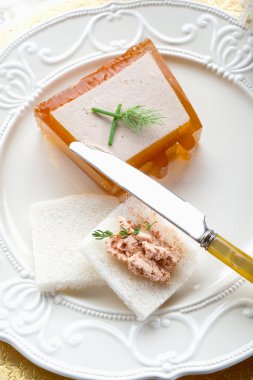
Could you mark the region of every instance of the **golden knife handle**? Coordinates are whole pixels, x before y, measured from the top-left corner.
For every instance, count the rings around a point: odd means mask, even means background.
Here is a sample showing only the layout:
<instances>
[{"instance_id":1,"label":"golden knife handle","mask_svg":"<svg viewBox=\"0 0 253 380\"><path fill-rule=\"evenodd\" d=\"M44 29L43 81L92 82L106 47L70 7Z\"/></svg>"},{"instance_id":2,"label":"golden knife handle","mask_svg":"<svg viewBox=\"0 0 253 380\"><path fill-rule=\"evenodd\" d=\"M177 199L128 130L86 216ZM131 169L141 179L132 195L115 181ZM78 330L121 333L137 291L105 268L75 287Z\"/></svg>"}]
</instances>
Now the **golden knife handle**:
<instances>
[{"instance_id":1,"label":"golden knife handle","mask_svg":"<svg viewBox=\"0 0 253 380\"><path fill-rule=\"evenodd\" d=\"M207 250L217 258L223 262L249 281L253 283L253 258L234 246L219 235L216 236L212 241L208 247Z\"/></svg>"}]
</instances>

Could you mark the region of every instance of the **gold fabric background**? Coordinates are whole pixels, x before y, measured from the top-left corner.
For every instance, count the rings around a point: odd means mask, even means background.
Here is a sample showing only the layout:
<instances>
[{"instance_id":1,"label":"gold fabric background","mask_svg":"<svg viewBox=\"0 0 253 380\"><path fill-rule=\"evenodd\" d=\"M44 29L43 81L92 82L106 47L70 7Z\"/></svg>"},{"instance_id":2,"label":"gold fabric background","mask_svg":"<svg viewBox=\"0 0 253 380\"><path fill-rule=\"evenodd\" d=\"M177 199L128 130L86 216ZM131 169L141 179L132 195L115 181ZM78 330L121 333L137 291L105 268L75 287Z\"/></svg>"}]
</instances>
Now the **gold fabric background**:
<instances>
[{"instance_id":1,"label":"gold fabric background","mask_svg":"<svg viewBox=\"0 0 253 380\"><path fill-rule=\"evenodd\" d=\"M42 369L36 366L30 362L9 345L0 341L0 380L68 380L67 378L56 375ZM21 33L36 24L56 16L69 10L76 9L82 7L93 7L103 5L109 2L109 0L62 0L61 2L48 8L36 13L27 20L20 20L17 29L2 33L0 45L2 47ZM183 377L182 380L253 380L253 357L231 368L208 375ZM227 11L235 17L239 17L242 11L240 0L198 0L198 2L218 7Z\"/></svg>"}]
</instances>

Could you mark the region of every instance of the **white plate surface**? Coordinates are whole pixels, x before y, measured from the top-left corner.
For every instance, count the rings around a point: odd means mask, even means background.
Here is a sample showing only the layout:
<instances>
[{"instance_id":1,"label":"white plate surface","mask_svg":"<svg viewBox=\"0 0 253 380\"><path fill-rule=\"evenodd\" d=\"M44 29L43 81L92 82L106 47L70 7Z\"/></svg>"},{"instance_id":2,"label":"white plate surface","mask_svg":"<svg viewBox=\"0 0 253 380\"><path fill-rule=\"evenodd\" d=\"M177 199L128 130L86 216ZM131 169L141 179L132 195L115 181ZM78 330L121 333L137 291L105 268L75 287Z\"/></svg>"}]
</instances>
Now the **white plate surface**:
<instances>
[{"instance_id":1,"label":"white plate surface","mask_svg":"<svg viewBox=\"0 0 253 380\"><path fill-rule=\"evenodd\" d=\"M249 34L232 18L214 9L186 2L160 1L138 2L120 4L114 3L104 8L72 12L36 28L13 43L0 57L0 115L1 119L0 186L0 338L9 342L31 360L49 370L75 378L147 378L152 376L174 378L184 374L210 372L233 364L253 353L253 335L252 322L253 312L252 287L237 277L234 273L207 254L202 257L198 271L184 288L144 323L136 322L133 316L109 289L105 288L67 294L47 295L39 294L34 283L29 210L33 202L85 192L102 192L99 188L59 150L45 139L36 127L33 115L34 105L92 71L109 58L146 37L150 37L160 49L194 106L204 126L201 142L191 162L186 164L180 162L169 165L169 176L162 180L163 184L204 211L211 226L248 252L252 251L253 180L251 171L253 131L252 127L253 107L253 36Z\"/></svg>"}]
</instances>

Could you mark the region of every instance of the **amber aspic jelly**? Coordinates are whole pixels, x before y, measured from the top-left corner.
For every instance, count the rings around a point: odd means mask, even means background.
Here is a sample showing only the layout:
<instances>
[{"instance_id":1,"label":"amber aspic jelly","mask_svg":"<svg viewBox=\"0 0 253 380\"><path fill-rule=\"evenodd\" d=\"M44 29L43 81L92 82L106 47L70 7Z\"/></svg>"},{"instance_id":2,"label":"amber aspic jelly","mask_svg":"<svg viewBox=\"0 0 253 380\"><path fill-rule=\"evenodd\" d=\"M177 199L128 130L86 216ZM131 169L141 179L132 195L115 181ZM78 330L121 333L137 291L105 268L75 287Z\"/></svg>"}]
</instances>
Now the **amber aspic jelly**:
<instances>
[{"instance_id":1,"label":"amber aspic jelly","mask_svg":"<svg viewBox=\"0 0 253 380\"><path fill-rule=\"evenodd\" d=\"M118 156L137 168L159 178L163 177L167 172L168 163L176 158L189 159L198 141L202 126L197 115L188 99L164 59L150 40L147 39L137 45L130 48L123 54L111 60L92 73L83 78L76 84L64 90L35 107L35 116L38 124L44 133L53 139L58 146L98 184L111 194L115 194L119 191L118 187L72 153L69 149L69 144L74 141L81 141L100 146ZM161 108L166 115L163 125L138 133L130 131L124 126L117 127L116 140L111 147L106 146L107 142L104 137L105 133L109 134L110 120L94 114L89 110L93 106L98 106L102 108L111 107L110 111L114 112L119 101L126 107L140 105L157 109Z\"/></svg>"}]
</instances>

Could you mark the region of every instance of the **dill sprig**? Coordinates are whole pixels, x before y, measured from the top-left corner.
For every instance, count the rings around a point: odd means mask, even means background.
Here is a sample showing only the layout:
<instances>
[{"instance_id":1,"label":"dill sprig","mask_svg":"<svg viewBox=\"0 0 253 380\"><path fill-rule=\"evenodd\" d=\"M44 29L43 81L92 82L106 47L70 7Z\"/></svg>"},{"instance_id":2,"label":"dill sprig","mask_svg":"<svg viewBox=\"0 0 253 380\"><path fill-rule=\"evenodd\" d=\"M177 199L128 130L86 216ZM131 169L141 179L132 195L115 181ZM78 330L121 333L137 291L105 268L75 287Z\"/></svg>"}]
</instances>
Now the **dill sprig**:
<instances>
[{"instance_id":1,"label":"dill sprig","mask_svg":"<svg viewBox=\"0 0 253 380\"><path fill-rule=\"evenodd\" d=\"M127 110L126 111L121 113L121 119L123 123L137 132L139 132L145 127L149 127L153 125L161 125L162 123L163 118L159 113L157 110L145 108L144 106L138 105L133 107L132 107Z\"/></svg>"},{"instance_id":2,"label":"dill sprig","mask_svg":"<svg viewBox=\"0 0 253 380\"><path fill-rule=\"evenodd\" d=\"M162 125L164 117L156 110L147 108L141 105L134 106L130 108L123 112L121 110L122 105L118 104L116 112L112 112L95 107L91 108L92 112L97 113L108 116L113 117L113 121L111 126L110 135L108 142L109 145L112 145L117 125L117 121L122 121L125 125L133 130L138 133L145 128L154 125Z\"/></svg>"}]
</instances>

